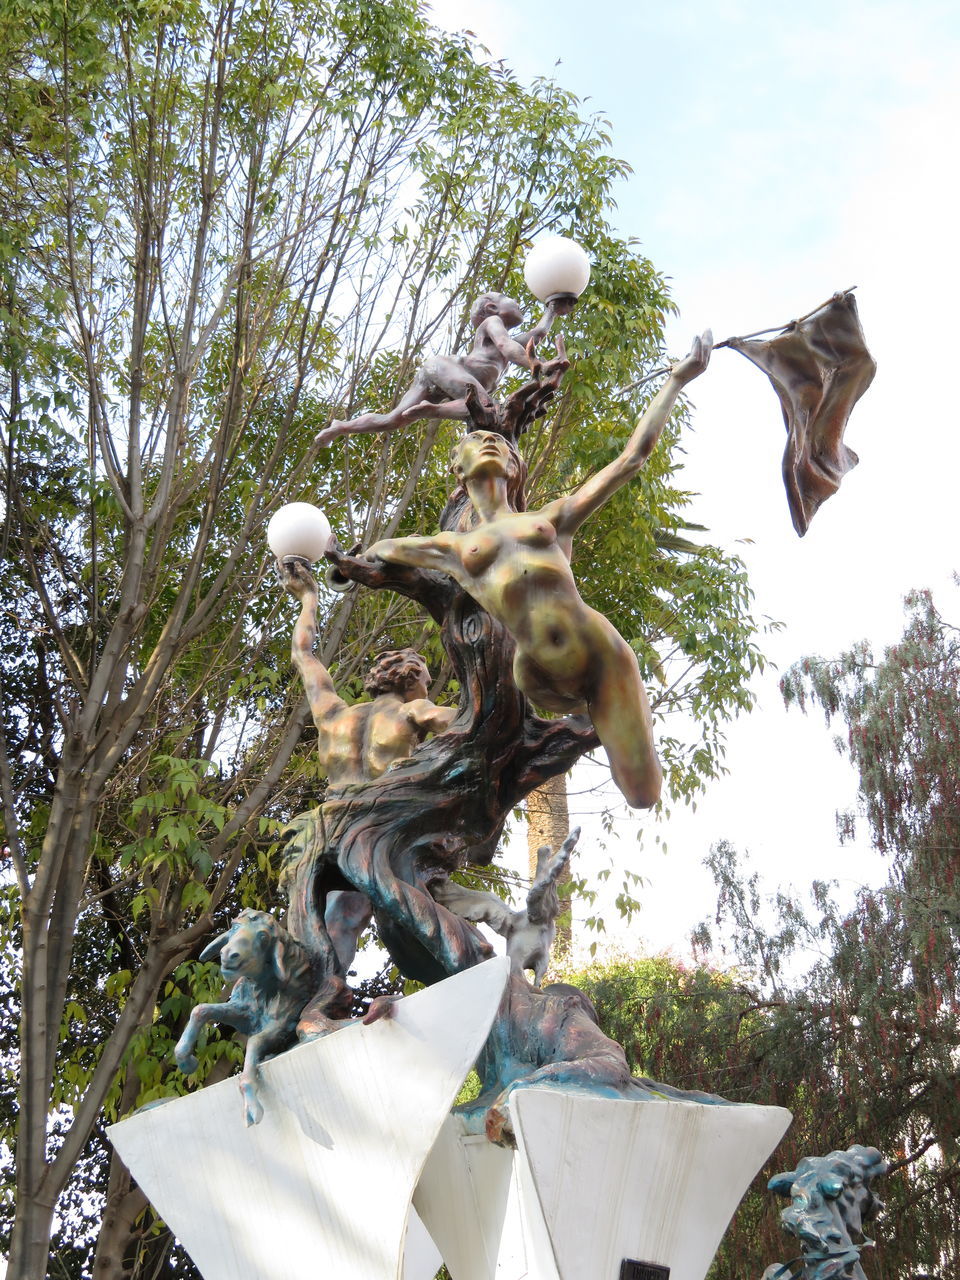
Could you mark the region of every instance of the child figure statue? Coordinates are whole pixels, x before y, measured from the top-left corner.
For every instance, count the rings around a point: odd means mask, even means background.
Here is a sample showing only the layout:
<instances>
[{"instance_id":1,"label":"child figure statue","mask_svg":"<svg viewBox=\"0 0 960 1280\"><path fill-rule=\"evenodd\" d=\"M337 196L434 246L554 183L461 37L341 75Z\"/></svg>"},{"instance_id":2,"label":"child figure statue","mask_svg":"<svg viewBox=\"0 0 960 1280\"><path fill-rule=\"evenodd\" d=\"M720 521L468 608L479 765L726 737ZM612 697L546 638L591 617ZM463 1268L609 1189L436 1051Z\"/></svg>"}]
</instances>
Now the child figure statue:
<instances>
[{"instance_id":1,"label":"child figure statue","mask_svg":"<svg viewBox=\"0 0 960 1280\"><path fill-rule=\"evenodd\" d=\"M542 364L535 359L535 347L551 329L555 317L570 313L576 300L564 295L547 303L540 321L532 328L514 337L508 331L524 321L517 302L500 292L483 294L474 304L469 318L476 331L471 350L463 356L443 355L428 358L394 409L386 413L365 413L351 420L335 420L317 436L317 443L328 446L337 436L356 433L388 432L423 419L471 420L494 427L496 413L491 395L511 363L530 370L535 378L548 377L565 361L561 353L556 360Z\"/></svg>"}]
</instances>

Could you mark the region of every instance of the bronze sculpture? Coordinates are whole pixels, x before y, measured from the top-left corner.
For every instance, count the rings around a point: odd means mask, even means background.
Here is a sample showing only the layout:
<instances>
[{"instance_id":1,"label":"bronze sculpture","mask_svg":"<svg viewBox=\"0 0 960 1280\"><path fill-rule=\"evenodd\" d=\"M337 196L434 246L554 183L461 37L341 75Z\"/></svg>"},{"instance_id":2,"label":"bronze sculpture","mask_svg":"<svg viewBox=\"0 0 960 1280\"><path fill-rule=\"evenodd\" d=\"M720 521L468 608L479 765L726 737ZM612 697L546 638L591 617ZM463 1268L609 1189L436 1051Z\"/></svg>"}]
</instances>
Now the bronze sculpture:
<instances>
[{"instance_id":1,"label":"bronze sculpture","mask_svg":"<svg viewBox=\"0 0 960 1280\"><path fill-rule=\"evenodd\" d=\"M876 364L866 347L853 292L837 293L829 302L784 328L776 337L759 341L734 337L721 344L738 351L767 373L779 398L788 437L781 468L793 525L799 536L804 536L812 519L823 502L836 492L845 474L859 463L858 455L844 443L843 437L852 409L874 379Z\"/></svg>"},{"instance_id":2,"label":"bronze sculpture","mask_svg":"<svg viewBox=\"0 0 960 1280\"><path fill-rule=\"evenodd\" d=\"M209 1022L224 1022L247 1036L243 1068L239 1079L245 1125L258 1124L264 1113L258 1090L259 1062L294 1045L303 1010L327 975L320 973L303 946L266 912L244 909L227 930L207 945L199 958L204 961L219 958L224 981L234 987L227 1002L195 1005L174 1052L179 1069L189 1075L199 1067L194 1051L201 1028ZM341 1017L349 1013L349 1000L338 1011ZM338 983L338 995L346 991L345 983Z\"/></svg>"},{"instance_id":3,"label":"bronze sculpture","mask_svg":"<svg viewBox=\"0 0 960 1280\"><path fill-rule=\"evenodd\" d=\"M277 564L284 588L301 603L291 642L291 658L300 675L318 734L318 755L328 777L327 801L334 799L342 789L376 779L399 760L406 759L428 734L444 732L457 713L453 708L436 706L427 696L429 673L423 658L410 649L385 651L376 657L363 683L372 701L349 704L338 695L329 672L314 652L317 636L318 587L307 565L292 556ZM332 882L322 893L323 931L319 926L319 909L312 904L317 887L314 883L316 867L301 865L295 857L288 857L281 876L281 886L288 891L292 921L303 937L313 939L315 952L324 952L328 938L339 960L341 975L345 975L355 956L359 936L370 922L373 908L366 894L347 883ZM288 843L288 853L296 852L296 841Z\"/></svg>"},{"instance_id":4,"label":"bronze sculpture","mask_svg":"<svg viewBox=\"0 0 960 1280\"><path fill-rule=\"evenodd\" d=\"M862 1248L873 1243L865 1237L863 1228L884 1206L872 1187L873 1180L889 1171L891 1165L876 1148L855 1144L845 1151L833 1151L825 1156L802 1157L795 1170L774 1175L768 1182L768 1188L791 1202L780 1214L782 1228L800 1241L802 1254L796 1261L781 1265L773 1264L764 1271L763 1280L867 1280L859 1259Z\"/></svg>"},{"instance_id":5,"label":"bronze sculpture","mask_svg":"<svg viewBox=\"0 0 960 1280\"><path fill-rule=\"evenodd\" d=\"M570 833L557 851L546 845L538 848L536 873L523 909L515 910L495 893L472 890L446 878L430 885L435 899L465 919L479 923L485 923L507 940L507 954L517 971L533 970L534 986L539 987L547 970L551 950L556 934L556 921L562 909L556 885L567 864L581 832L578 826Z\"/></svg>"},{"instance_id":6,"label":"bronze sculpture","mask_svg":"<svg viewBox=\"0 0 960 1280\"><path fill-rule=\"evenodd\" d=\"M423 657L411 650L389 650L377 655L364 681L365 691L373 696L370 702L348 704L337 693L329 673L314 652L317 636L317 584L303 562L291 557L277 565L286 590L302 603L292 640L291 657L301 677L318 735L318 752L329 781L328 796L345 786L377 778L398 760L405 759L428 734L443 732L457 715L454 708L437 706L427 696L430 675Z\"/></svg>"},{"instance_id":7,"label":"bronze sculpture","mask_svg":"<svg viewBox=\"0 0 960 1280\"><path fill-rule=\"evenodd\" d=\"M465 420L479 418L492 426L496 411L491 394L511 363L530 370L536 380L549 376L564 359L561 348L557 361L540 364L534 354L537 344L549 332L555 317L569 313L577 300L563 297L549 301L538 323L529 330L513 338L508 331L524 322L519 304L502 293L487 293L478 298L471 308L470 320L476 332L471 350L465 356L431 356L416 373L413 383L389 413L365 413L351 420L335 420L316 437L319 444L328 445L339 435L372 432L388 432L426 418Z\"/></svg>"},{"instance_id":8,"label":"bronze sculpture","mask_svg":"<svg viewBox=\"0 0 960 1280\"><path fill-rule=\"evenodd\" d=\"M442 531L436 535L382 540L366 550L364 558L448 573L490 616L504 624L516 643L512 674L518 688L535 704L553 712L587 711L609 758L613 778L631 806L648 808L659 800L662 775L653 740L651 711L635 654L604 616L588 607L578 593L570 567L573 535L589 516L638 473L655 446L683 387L706 369L713 341L708 333L697 339L688 357L676 364L637 426L621 455L571 493L534 512L519 513L508 495L517 464L508 442L495 432L472 431L454 450L451 469L466 491L479 523L468 531Z\"/></svg>"},{"instance_id":9,"label":"bronze sculpture","mask_svg":"<svg viewBox=\"0 0 960 1280\"><path fill-rule=\"evenodd\" d=\"M492 952L457 895L436 889L460 866L490 861L507 816L530 791L603 741L617 781L632 804L650 806L660 796L661 772L653 742L651 713L635 655L609 622L580 599L569 565L573 534L585 519L637 473L653 450L684 386L707 366L712 342L707 333L671 371L619 457L568 495L535 512L524 512L526 470L515 440L556 392L568 363L563 352L549 366L537 366L526 351L534 377L502 404L482 401L472 386L460 404L433 405L442 415L470 417L474 428L452 452L457 484L434 536L386 540L358 555L328 550L336 575L372 589L393 589L413 599L434 618L459 687L458 708L437 708L427 697L427 674L421 658L399 650L387 656L386 669L402 676L401 687L372 685L373 701L349 707L337 694L327 670L315 656L317 589L311 573L294 559L279 566L285 587L302 604L290 650L307 692L329 781L324 803L288 824L282 883L288 897L286 929L305 949L324 985L303 1009L296 1033L302 1038L327 1033L341 1014L334 987L343 983L360 931L372 913L382 943L403 975L430 984L486 959ZM479 1067L483 1088L470 1120L497 1142L512 1142L508 1102L514 1089L536 1084L635 1099L690 1096L649 1081L632 1081L622 1049L603 1035L585 996L562 984L540 989L528 984L519 966L528 960L541 980L556 909L526 912L529 928ZM537 715L530 702L562 715L549 720ZM382 727L382 743L369 743L371 727ZM382 1004L369 1010L373 1018L390 1012Z\"/></svg>"}]
</instances>

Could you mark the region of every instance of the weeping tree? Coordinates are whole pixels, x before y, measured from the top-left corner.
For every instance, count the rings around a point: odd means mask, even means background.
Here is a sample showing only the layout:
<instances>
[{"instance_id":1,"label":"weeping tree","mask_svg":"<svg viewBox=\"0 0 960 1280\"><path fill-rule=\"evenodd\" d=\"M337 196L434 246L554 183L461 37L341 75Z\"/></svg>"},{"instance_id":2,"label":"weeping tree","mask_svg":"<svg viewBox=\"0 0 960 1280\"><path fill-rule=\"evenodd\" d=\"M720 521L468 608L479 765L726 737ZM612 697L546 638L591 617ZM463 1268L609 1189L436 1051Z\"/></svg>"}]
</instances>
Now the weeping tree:
<instances>
[{"instance_id":1,"label":"weeping tree","mask_svg":"<svg viewBox=\"0 0 960 1280\"><path fill-rule=\"evenodd\" d=\"M939 614L928 592L908 596L906 625L901 639L878 655L865 641L832 660L805 658L788 671L781 684L788 704L821 711L845 730L836 741L859 773L858 807L838 817L843 839L863 823L890 872L885 886L859 890L852 911L839 908L828 885L815 883L809 903L782 891L766 914L756 876L745 874L728 844L715 847L710 859L720 892L717 920L742 974L749 976L744 1027L733 1055L744 1099L776 1101L794 1111L796 1120L775 1157L779 1169L795 1168L797 1157L863 1142L878 1146L894 1164L879 1189L887 1208L876 1230L879 1248L867 1271L881 1277L952 1276L960 1263L960 1073L960 728L960 633ZM758 1232L765 1192L758 1186L725 1242L723 1257L732 1267L748 1256L755 1269L784 1254L767 1236L776 1211L768 1204L765 1227ZM765 1239L765 1257L754 1250L758 1239ZM819 957L803 972L802 957Z\"/></svg>"},{"instance_id":2,"label":"weeping tree","mask_svg":"<svg viewBox=\"0 0 960 1280\"><path fill-rule=\"evenodd\" d=\"M218 988L215 972L194 960L205 937L238 905L275 906L276 832L319 797L307 716L286 655L291 616L264 552L263 525L281 502L307 497L325 507L344 545L435 526L445 496L448 425L318 449L313 437L332 417L389 405L427 349L455 349L466 333L470 299L482 289L520 290L519 265L532 238L545 229L573 231L596 263L590 295L565 328L574 365L555 412L530 433L531 499L559 492L619 452L647 395L637 378L661 360L666 286L636 245L615 238L605 219L624 166L609 156L604 122L581 117L576 100L553 84L520 85L504 66L482 61L467 39L432 30L415 4L302 0L97 0L66 6L46 0L0 0L3 120L0 142L0 442L3 454L0 776L5 857L0 985L15 1017L3 1031L5 1214L11 1280L44 1275L52 1246L62 1274L158 1275L169 1245L102 1135L103 1122L182 1087L169 1055L186 1008ZM618 495L582 541L578 577L590 602L608 613L661 691L660 705L698 711L703 731L694 741L663 737L672 794L689 795L719 768L723 718L749 703L748 678L759 662L743 567L711 548L686 542L688 506L670 450L684 424L681 414L631 495ZM385 591L326 598L321 656L353 697L366 653L388 644L417 643L434 662L438 697L452 678L425 610ZM200 1069L211 1081L229 1070L230 1045L212 1037ZM90 1262L90 1204L104 1205L95 1261Z\"/></svg>"}]
</instances>

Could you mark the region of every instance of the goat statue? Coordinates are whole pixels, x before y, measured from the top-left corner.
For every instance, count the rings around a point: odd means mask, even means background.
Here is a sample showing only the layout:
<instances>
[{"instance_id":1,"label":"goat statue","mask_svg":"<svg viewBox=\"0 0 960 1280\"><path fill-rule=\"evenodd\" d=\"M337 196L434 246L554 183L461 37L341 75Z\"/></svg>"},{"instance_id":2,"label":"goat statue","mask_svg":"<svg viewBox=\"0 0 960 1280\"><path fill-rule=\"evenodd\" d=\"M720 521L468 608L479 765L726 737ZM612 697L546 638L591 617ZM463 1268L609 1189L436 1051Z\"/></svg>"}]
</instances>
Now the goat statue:
<instances>
[{"instance_id":1,"label":"goat statue","mask_svg":"<svg viewBox=\"0 0 960 1280\"><path fill-rule=\"evenodd\" d=\"M264 1114L257 1087L259 1064L267 1057L283 1051L297 1042L297 1028L304 1010L317 994L317 975L306 949L266 912L244 908L227 929L206 947L199 958L205 962L218 957L225 982L234 985L228 1001L198 1005L192 1010L188 1023L175 1049L175 1059L181 1071L189 1075L199 1067L194 1051L201 1028L212 1021L225 1023L248 1037L240 1081L245 1124L257 1124Z\"/></svg>"}]
</instances>

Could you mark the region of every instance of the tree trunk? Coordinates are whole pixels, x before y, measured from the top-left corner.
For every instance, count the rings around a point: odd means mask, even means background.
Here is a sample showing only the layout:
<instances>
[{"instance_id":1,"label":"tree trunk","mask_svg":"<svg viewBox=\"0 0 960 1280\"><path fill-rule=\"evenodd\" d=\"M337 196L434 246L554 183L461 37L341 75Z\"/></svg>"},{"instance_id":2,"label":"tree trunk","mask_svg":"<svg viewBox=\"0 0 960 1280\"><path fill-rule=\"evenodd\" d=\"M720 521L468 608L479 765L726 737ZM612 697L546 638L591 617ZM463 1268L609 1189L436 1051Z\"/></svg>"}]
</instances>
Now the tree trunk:
<instances>
[{"instance_id":1,"label":"tree trunk","mask_svg":"<svg viewBox=\"0 0 960 1280\"><path fill-rule=\"evenodd\" d=\"M536 875L538 848L547 844L555 851L568 836L570 828L566 773L560 773L547 780L528 795L526 803L528 860L529 877L532 884ZM568 952L572 942L572 923L569 911L565 910L558 920L555 947L561 956ZM558 888L571 880L571 874L568 865L558 881Z\"/></svg>"},{"instance_id":2,"label":"tree trunk","mask_svg":"<svg viewBox=\"0 0 960 1280\"><path fill-rule=\"evenodd\" d=\"M38 1280L47 1274L48 1255L53 1228L54 1200L38 1191L19 1200L12 1233L10 1254L6 1274L7 1280Z\"/></svg>"}]
</instances>

